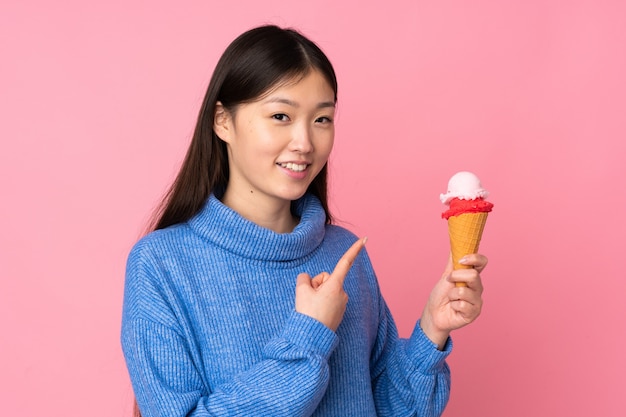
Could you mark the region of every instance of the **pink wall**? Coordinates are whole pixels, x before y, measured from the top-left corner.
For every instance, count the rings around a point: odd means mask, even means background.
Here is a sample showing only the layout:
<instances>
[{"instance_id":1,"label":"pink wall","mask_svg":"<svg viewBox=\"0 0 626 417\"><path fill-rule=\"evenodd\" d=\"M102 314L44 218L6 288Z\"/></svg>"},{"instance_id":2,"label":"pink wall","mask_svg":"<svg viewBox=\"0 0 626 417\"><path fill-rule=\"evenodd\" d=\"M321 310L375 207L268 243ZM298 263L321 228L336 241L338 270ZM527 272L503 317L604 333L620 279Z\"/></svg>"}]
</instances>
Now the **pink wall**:
<instances>
[{"instance_id":1,"label":"pink wall","mask_svg":"<svg viewBox=\"0 0 626 417\"><path fill-rule=\"evenodd\" d=\"M171 2L74 2L29 1L0 3L0 170L2 230L0 234L0 416L40 416L129 416L132 396L118 341L125 257L182 158L208 78L219 54L232 38L254 25L267 22L298 27L321 45L335 63L340 81L338 132L332 163L333 212L356 232L371 237L368 245L386 297L405 336L420 312L430 287L441 271L449 247L438 198L451 174L464 168L477 172L491 191L496 206L486 228L483 251L492 261L484 275L486 304L479 322L455 334L452 399L444 416L623 416L626 333L620 320L626 317L626 280L623 273L625 185L626 95L626 8L623 1L387 1L367 6L358 1L283 2L275 1L220 2L218 8L205 1Z\"/></svg>"}]
</instances>

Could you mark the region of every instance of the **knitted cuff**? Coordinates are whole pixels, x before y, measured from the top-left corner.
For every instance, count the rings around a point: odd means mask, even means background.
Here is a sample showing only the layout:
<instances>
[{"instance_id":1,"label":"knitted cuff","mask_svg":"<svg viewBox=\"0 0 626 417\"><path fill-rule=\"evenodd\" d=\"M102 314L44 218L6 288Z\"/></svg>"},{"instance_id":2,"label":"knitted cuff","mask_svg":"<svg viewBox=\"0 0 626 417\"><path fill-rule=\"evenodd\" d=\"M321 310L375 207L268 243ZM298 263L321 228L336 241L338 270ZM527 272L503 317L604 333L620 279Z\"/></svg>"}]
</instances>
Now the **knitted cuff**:
<instances>
[{"instance_id":1,"label":"knitted cuff","mask_svg":"<svg viewBox=\"0 0 626 417\"><path fill-rule=\"evenodd\" d=\"M451 352L453 347L452 339L448 338L443 350L438 350L437 345L428 338L420 327L420 323L418 320L407 346L407 355L411 358L420 358L420 361L414 361L417 365L419 371L423 374L433 374L439 372L445 365L445 361Z\"/></svg>"},{"instance_id":2,"label":"knitted cuff","mask_svg":"<svg viewBox=\"0 0 626 417\"><path fill-rule=\"evenodd\" d=\"M328 360L328 359L338 343L338 337L334 332L320 322L309 316L293 311L287 322L282 335L288 341Z\"/></svg>"}]
</instances>

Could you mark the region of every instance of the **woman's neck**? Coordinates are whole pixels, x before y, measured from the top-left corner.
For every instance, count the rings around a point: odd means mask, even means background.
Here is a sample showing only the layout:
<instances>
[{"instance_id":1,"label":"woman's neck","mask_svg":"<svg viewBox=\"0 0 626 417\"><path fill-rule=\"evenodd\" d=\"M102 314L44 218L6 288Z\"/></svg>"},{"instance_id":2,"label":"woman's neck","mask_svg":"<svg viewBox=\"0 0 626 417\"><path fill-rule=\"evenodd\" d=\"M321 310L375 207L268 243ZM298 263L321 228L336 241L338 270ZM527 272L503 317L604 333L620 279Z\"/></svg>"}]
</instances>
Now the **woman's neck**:
<instances>
[{"instance_id":1,"label":"woman's neck","mask_svg":"<svg viewBox=\"0 0 626 417\"><path fill-rule=\"evenodd\" d=\"M259 196L254 193L238 193L231 190L227 189L224 195L221 199L222 203L230 208L246 219L260 226L271 230L277 233L291 233L298 223L298 219L291 213L291 202L289 201L266 198Z\"/></svg>"}]
</instances>

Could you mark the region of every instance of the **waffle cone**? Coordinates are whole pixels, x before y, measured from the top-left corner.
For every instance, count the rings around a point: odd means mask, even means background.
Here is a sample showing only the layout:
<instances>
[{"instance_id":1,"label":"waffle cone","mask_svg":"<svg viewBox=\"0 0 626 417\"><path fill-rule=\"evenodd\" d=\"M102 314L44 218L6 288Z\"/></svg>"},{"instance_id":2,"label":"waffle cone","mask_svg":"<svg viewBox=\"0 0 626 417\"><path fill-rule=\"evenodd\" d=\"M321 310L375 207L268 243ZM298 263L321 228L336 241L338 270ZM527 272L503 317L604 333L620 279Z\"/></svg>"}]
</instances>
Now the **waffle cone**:
<instances>
[{"instance_id":1,"label":"waffle cone","mask_svg":"<svg viewBox=\"0 0 626 417\"><path fill-rule=\"evenodd\" d=\"M458 262L463 256L477 253L488 214L488 212L481 212L477 213L465 213L455 216L451 216L448 220L448 227L453 265L453 269L469 269L473 266L460 265Z\"/></svg>"}]
</instances>

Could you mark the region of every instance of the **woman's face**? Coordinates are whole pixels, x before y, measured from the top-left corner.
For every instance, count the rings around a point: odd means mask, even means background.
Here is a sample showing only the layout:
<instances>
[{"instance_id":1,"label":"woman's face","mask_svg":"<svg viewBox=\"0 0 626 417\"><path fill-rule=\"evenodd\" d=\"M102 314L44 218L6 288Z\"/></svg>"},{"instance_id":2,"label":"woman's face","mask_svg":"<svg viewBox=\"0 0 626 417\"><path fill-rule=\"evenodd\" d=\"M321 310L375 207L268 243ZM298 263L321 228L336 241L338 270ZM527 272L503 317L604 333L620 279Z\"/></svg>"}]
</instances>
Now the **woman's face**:
<instances>
[{"instance_id":1,"label":"woman's face","mask_svg":"<svg viewBox=\"0 0 626 417\"><path fill-rule=\"evenodd\" d=\"M263 204L284 203L300 198L327 161L333 145L335 107L334 92L322 74L317 71L312 71L305 76L275 88L258 100L238 106L234 115L229 113L218 103L214 129L218 136L227 143L230 175L225 197L250 200Z\"/></svg>"}]
</instances>

